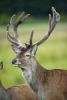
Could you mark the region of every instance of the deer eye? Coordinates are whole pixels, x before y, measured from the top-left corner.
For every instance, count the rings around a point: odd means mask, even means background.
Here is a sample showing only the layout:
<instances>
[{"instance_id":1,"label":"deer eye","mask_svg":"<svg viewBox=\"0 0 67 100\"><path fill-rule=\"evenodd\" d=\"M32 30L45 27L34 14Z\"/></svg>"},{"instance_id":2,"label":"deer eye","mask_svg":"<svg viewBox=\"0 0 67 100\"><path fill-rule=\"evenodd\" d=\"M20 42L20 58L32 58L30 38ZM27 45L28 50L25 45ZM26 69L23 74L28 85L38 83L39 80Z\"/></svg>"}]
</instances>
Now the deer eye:
<instances>
[{"instance_id":1,"label":"deer eye","mask_svg":"<svg viewBox=\"0 0 67 100\"><path fill-rule=\"evenodd\" d=\"M26 54L24 55L28 57L31 55L28 53Z\"/></svg>"},{"instance_id":2,"label":"deer eye","mask_svg":"<svg viewBox=\"0 0 67 100\"><path fill-rule=\"evenodd\" d=\"M26 54L27 57L31 56L29 55L31 54Z\"/></svg>"}]
</instances>

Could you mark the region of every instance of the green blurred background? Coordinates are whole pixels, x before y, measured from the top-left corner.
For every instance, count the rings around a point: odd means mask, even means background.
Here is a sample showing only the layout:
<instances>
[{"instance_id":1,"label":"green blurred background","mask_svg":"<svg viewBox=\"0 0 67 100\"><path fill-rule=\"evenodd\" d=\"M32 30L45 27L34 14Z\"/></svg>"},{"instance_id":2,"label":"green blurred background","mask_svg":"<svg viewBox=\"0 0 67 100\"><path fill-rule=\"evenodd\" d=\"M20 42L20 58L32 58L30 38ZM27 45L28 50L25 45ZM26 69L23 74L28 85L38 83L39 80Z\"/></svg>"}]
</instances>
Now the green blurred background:
<instances>
[{"instance_id":1,"label":"green blurred background","mask_svg":"<svg viewBox=\"0 0 67 100\"><path fill-rule=\"evenodd\" d=\"M25 23L18 28L18 32L20 37L19 37L23 44L24 43L27 41L28 41L30 32L32 32L31 31L33 27L35 31L34 36L34 42L41 38L47 31L48 29L48 14L51 13L51 7L54 6L58 12L59 12L61 16L61 20L57 25L50 37L46 42L39 47L37 53L36 57L40 64L44 66L45 68L50 69L67 69L67 0L4 0L0 0L0 61L1 59L4 63L4 69L0 71L0 79L2 82L5 88L9 88L8 87L23 83L25 82L25 80L22 76L22 72L21 69L18 68L13 66L11 63L12 59L16 56L12 50L10 44L7 40L6 35L6 26L9 22L10 18L13 14L17 14L18 15L23 11L27 12L25 13L30 13L31 15L26 21Z\"/></svg>"}]
</instances>

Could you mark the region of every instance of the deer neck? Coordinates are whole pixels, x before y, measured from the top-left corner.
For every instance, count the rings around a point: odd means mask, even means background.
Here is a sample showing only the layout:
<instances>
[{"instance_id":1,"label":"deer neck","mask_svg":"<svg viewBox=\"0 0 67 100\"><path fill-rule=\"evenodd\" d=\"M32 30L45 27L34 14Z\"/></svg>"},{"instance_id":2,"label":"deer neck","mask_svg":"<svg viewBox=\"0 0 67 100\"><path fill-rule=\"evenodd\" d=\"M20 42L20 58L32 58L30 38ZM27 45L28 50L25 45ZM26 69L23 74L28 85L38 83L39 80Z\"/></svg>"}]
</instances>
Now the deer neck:
<instances>
[{"instance_id":1,"label":"deer neck","mask_svg":"<svg viewBox=\"0 0 67 100\"><path fill-rule=\"evenodd\" d=\"M34 85L38 83L37 81L36 74L37 66L37 62L35 58L32 58L30 62L31 62L29 66L28 67L27 65L28 69L24 71L23 72L22 76L23 74L27 82L32 88L33 90L37 92L37 85Z\"/></svg>"},{"instance_id":2,"label":"deer neck","mask_svg":"<svg viewBox=\"0 0 67 100\"><path fill-rule=\"evenodd\" d=\"M42 83L43 80L44 82L44 71L47 69L43 69L43 68L34 57L32 60L31 58L31 65L29 70L28 68L28 71L24 73L24 75L29 84L36 93L38 93L38 90Z\"/></svg>"}]
</instances>

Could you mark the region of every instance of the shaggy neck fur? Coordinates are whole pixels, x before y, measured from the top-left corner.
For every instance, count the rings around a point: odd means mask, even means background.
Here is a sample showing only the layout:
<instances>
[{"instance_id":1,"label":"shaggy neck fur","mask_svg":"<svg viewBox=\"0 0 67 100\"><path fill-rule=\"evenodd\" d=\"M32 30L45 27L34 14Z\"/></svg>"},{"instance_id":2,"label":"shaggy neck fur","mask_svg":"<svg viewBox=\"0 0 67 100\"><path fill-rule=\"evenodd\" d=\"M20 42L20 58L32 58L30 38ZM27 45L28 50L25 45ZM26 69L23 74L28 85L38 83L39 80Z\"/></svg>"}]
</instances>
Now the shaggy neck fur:
<instances>
[{"instance_id":1,"label":"shaggy neck fur","mask_svg":"<svg viewBox=\"0 0 67 100\"><path fill-rule=\"evenodd\" d=\"M31 67L28 68L31 68L27 70L29 71L25 71L24 74L25 77L31 87L38 95L39 96L39 100L43 99L41 100L43 100L44 97L45 99L43 90L42 85L42 81L44 80L43 77L42 78L44 71L43 73L43 69L36 60L37 59L33 58L31 60Z\"/></svg>"}]
</instances>

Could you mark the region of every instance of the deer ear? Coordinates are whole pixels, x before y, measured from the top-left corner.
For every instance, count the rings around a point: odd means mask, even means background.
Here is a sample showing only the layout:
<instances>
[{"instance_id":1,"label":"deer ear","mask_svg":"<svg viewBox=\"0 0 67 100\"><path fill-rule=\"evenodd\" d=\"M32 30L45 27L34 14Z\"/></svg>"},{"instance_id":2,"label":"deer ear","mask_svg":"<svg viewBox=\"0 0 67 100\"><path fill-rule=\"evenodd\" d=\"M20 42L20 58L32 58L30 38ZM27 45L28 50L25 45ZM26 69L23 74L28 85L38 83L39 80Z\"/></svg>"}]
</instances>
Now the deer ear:
<instances>
[{"instance_id":1,"label":"deer ear","mask_svg":"<svg viewBox=\"0 0 67 100\"><path fill-rule=\"evenodd\" d=\"M17 46L13 45L11 45L13 50L16 54L19 54L21 51L22 47Z\"/></svg>"},{"instance_id":2,"label":"deer ear","mask_svg":"<svg viewBox=\"0 0 67 100\"><path fill-rule=\"evenodd\" d=\"M38 47L36 46L38 45L36 45L32 47L32 55L34 56L36 53Z\"/></svg>"}]
</instances>

